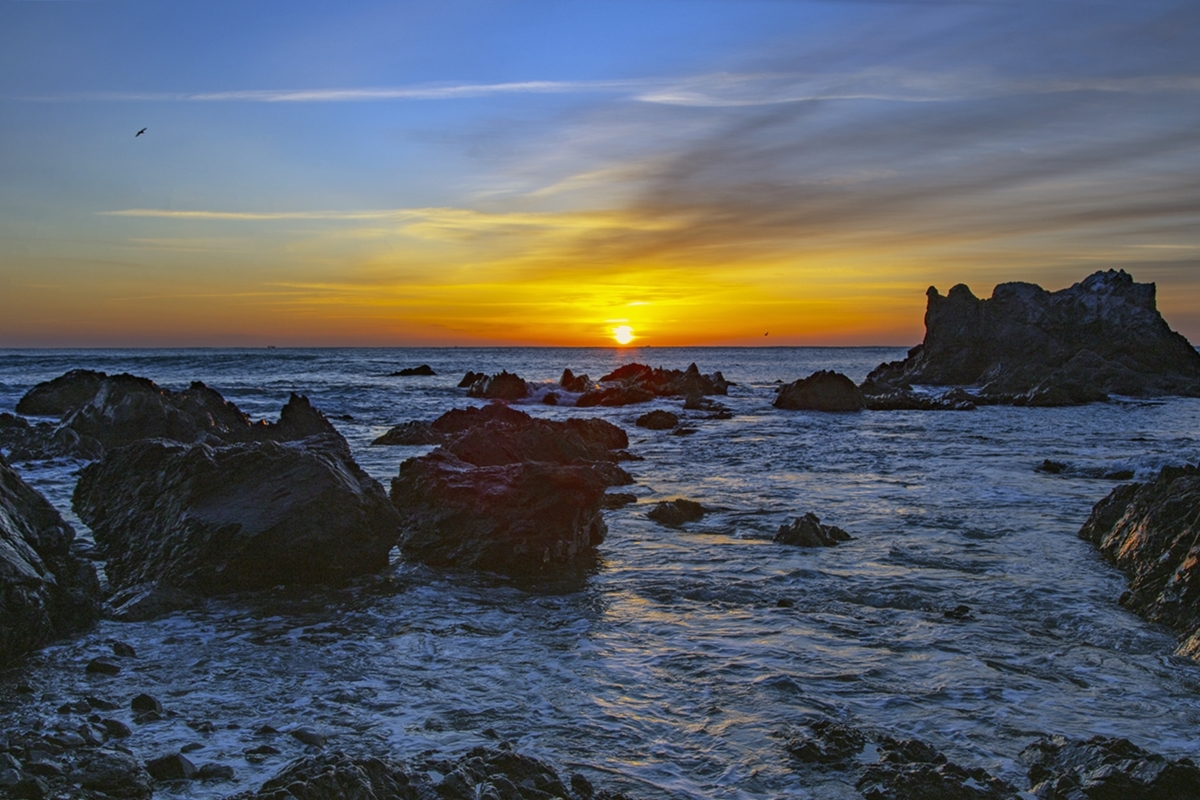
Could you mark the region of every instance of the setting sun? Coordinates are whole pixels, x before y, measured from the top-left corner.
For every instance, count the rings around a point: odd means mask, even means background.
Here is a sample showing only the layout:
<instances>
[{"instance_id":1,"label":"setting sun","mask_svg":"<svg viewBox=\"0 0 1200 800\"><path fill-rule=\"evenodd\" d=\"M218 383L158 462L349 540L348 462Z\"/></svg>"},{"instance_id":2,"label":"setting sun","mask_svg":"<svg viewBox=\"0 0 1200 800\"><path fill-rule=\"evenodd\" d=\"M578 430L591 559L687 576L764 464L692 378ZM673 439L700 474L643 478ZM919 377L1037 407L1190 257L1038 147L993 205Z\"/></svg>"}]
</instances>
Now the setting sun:
<instances>
[{"instance_id":1,"label":"setting sun","mask_svg":"<svg viewBox=\"0 0 1200 800\"><path fill-rule=\"evenodd\" d=\"M625 345L633 341L634 337L632 328L626 324L613 328L613 336L618 344Z\"/></svg>"}]
</instances>

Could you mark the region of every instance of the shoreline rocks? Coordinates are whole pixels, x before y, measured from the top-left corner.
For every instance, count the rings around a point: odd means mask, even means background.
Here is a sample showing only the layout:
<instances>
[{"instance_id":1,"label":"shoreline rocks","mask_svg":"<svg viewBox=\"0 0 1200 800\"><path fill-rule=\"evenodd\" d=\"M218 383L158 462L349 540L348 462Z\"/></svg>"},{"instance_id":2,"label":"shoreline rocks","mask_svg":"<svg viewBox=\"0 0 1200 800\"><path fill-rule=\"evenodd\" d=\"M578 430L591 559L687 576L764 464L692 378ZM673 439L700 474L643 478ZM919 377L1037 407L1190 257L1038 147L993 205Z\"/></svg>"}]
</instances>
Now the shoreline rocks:
<instances>
[{"instance_id":1,"label":"shoreline rocks","mask_svg":"<svg viewBox=\"0 0 1200 800\"><path fill-rule=\"evenodd\" d=\"M923 343L910 350L906 359L881 365L869 374L861 388L866 396L908 391L915 384L942 386L979 386L978 402L1049 407L1103 401L1110 394L1141 396L1181 395L1200 396L1200 353L1182 336L1169 328L1156 308L1154 284L1138 284L1124 270L1095 273L1067 289L1049 292L1033 284L1016 282L997 285L990 299L977 299L965 285L955 285L944 298L933 286L927 291L926 334Z\"/></svg>"},{"instance_id":2,"label":"shoreline rocks","mask_svg":"<svg viewBox=\"0 0 1200 800\"><path fill-rule=\"evenodd\" d=\"M726 395L730 384L719 371L707 375L701 374L695 362L685 370L654 368L636 362L623 366L600 378L596 385L587 387L575 402L576 407L611 406L621 406L645 402L661 397L684 397L718 395ZM567 370L562 379L586 382L586 376L576 380ZM580 382L572 382L573 386L579 386Z\"/></svg>"},{"instance_id":3,"label":"shoreline rocks","mask_svg":"<svg viewBox=\"0 0 1200 800\"><path fill-rule=\"evenodd\" d=\"M100 587L94 566L71 551L76 531L43 496L27 484L0 455L0 664L6 664L60 637L84 630L98 618Z\"/></svg>"},{"instance_id":4,"label":"shoreline rocks","mask_svg":"<svg viewBox=\"0 0 1200 800\"><path fill-rule=\"evenodd\" d=\"M1129 576L1129 588L1120 598L1121 604L1150 621L1166 625L1180 634L1183 640L1176 653L1200 662L1200 465L1164 468L1151 482L1120 485L1096 505L1078 535L1097 546L1102 557L1124 571Z\"/></svg>"}]
</instances>

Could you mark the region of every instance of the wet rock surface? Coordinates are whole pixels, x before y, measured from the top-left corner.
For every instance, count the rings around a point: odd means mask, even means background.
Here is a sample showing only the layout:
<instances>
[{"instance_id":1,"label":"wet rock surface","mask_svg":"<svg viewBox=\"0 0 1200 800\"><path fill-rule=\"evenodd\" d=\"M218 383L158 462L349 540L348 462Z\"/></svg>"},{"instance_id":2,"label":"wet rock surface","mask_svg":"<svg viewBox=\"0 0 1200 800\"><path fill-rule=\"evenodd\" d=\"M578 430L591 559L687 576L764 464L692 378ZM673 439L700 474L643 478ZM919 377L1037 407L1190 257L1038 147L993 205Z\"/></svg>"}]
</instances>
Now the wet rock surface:
<instances>
[{"instance_id":1,"label":"wet rock surface","mask_svg":"<svg viewBox=\"0 0 1200 800\"><path fill-rule=\"evenodd\" d=\"M576 407L601 406L620 406L645 402L659 397L725 395L730 384L719 371L706 375L701 373L694 362L685 370L654 368L641 364L634 363L623 366L600 378L596 385L588 387L576 400Z\"/></svg>"},{"instance_id":2,"label":"wet rock surface","mask_svg":"<svg viewBox=\"0 0 1200 800\"><path fill-rule=\"evenodd\" d=\"M865 395L881 395L910 389L914 384L980 386L982 401L1039 406L1073 405L1103 400L1109 393L1140 396L1179 395L1200 396L1200 355L1183 336L1171 330L1156 309L1155 284L1138 284L1122 270L1096 273L1068 288L1051 293L1029 282L998 284L989 300L977 299L965 285L957 285L943 298L934 287L929 288L925 340L902 360L881 365L869 374L862 386Z\"/></svg>"},{"instance_id":3,"label":"wet rock surface","mask_svg":"<svg viewBox=\"0 0 1200 800\"><path fill-rule=\"evenodd\" d=\"M1200 661L1200 465L1181 467L1166 467L1152 481L1119 486L1095 506L1079 533L1080 537L1097 545L1103 557L1123 570L1129 576L1129 589L1120 599L1121 604L1149 620L1166 625L1180 633L1184 640L1177 653Z\"/></svg>"},{"instance_id":4,"label":"wet rock surface","mask_svg":"<svg viewBox=\"0 0 1200 800\"><path fill-rule=\"evenodd\" d=\"M698 502L681 498L675 500L658 502L647 514L648 518L663 525L670 527L678 527L684 524L702 519L707 510Z\"/></svg>"},{"instance_id":5,"label":"wet rock surface","mask_svg":"<svg viewBox=\"0 0 1200 800\"><path fill-rule=\"evenodd\" d=\"M382 487L355 464L343 439L335 435L292 442L266 442L214 447L147 440L115 451L82 471L72 500L77 514L91 527L100 553L107 559L107 574L114 590L173 590L208 595L288 584L338 583L384 568L397 535L398 518Z\"/></svg>"},{"instance_id":6,"label":"wet rock surface","mask_svg":"<svg viewBox=\"0 0 1200 800\"><path fill-rule=\"evenodd\" d=\"M788 524L782 525L774 538L775 543L801 547L831 547L853 538L849 533L833 525L822 524L816 515L810 512Z\"/></svg>"},{"instance_id":7,"label":"wet rock surface","mask_svg":"<svg viewBox=\"0 0 1200 800\"><path fill-rule=\"evenodd\" d=\"M428 455L403 462L392 484L391 499L403 519L400 546L404 556L437 567L455 567L494 572L524 579L551 578L584 570L594 564L595 550L607 531L601 515L607 487L633 482L615 463L629 440L620 428L600 419L540 420L500 404L478 409L455 410L434 421L430 427L446 437L444 444Z\"/></svg>"},{"instance_id":8,"label":"wet rock surface","mask_svg":"<svg viewBox=\"0 0 1200 800\"><path fill-rule=\"evenodd\" d=\"M1020 756L1029 766L1030 791L1041 800L1185 800L1200 797L1200 769L1188 759L1171 760L1138 747L1125 739L1099 736L1083 741L1056 736L1041 739L1024 750Z\"/></svg>"},{"instance_id":9,"label":"wet rock surface","mask_svg":"<svg viewBox=\"0 0 1200 800\"><path fill-rule=\"evenodd\" d=\"M773 404L777 408L793 410L810 410L834 412L846 412L861 411L866 407L862 391L846 376L833 371L822 370L781 387Z\"/></svg>"},{"instance_id":10,"label":"wet rock surface","mask_svg":"<svg viewBox=\"0 0 1200 800\"><path fill-rule=\"evenodd\" d=\"M669 430L675 428L679 423L679 417L675 414L671 412L663 410L656 410L639 416L635 422L636 426L652 430Z\"/></svg>"},{"instance_id":11,"label":"wet rock surface","mask_svg":"<svg viewBox=\"0 0 1200 800\"><path fill-rule=\"evenodd\" d=\"M977 399L959 387L939 395L920 394L910 390L900 390L877 394L864 395L864 402L866 409L874 411L909 410L932 411L965 411L977 409Z\"/></svg>"},{"instance_id":12,"label":"wet rock surface","mask_svg":"<svg viewBox=\"0 0 1200 800\"><path fill-rule=\"evenodd\" d=\"M4 458L0 456L0 663L8 662L59 637L85 629L98 618L100 589L94 566L71 551L76 532L46 499L26 483Z\"/></svg>"}]
</instances>

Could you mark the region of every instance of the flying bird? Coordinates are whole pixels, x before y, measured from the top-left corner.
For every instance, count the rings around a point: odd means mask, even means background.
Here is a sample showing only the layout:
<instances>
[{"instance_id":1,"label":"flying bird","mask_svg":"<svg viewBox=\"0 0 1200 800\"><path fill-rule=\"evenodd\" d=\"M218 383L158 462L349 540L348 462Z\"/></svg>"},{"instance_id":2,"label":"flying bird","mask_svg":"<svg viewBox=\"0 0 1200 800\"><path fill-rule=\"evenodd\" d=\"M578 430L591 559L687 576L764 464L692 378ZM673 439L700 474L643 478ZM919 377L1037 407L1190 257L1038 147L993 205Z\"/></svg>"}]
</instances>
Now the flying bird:
<instances>
[{"instance_id":1,"label":"flying bird","mask_svg":"<svg viewBox=\"0 0 1200 800\"><path fill-rule=\"evenodd\" d=\"M144 127L135 134L135 138L136 138L145 133L147 129L147 128Z\"/></svg>"}]
</instances>

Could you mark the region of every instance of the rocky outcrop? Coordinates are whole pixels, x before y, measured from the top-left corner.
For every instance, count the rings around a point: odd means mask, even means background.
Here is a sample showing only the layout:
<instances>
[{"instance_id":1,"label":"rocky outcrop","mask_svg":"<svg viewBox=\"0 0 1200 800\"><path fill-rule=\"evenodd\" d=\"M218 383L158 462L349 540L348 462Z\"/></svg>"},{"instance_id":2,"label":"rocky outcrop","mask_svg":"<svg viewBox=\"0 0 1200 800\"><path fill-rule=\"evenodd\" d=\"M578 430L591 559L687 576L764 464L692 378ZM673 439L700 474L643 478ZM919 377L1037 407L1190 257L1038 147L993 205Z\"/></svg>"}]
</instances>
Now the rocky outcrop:
<instances>
[{"instance_id":1,"label":"rocky outcrop","mask_svg":"<svg viewBox=\"0 0 1200 800\"><path fill-rule=\"evenodd\" d=\"M607 532L601 513L607 487L633 482L615 463L622 456L616 450L629 444L623 431L602 419L545 421L497 404L483 408L451 411L430 425L445 437L443 445L425 456L404 461L392 484L391 497L403 520L400 544L404 556L437 567L457 567L494 572L522 579L554 578L584 570L594 562L595 548Z\"/></svg>"},{"instance_id":2,"label":"rocky outcrop","mask_svg":"<svg viewBox=\"0 0 1200 800\"><path fill-rule=\"evenodd\" d=\"M806 378L795 381L780 388L773 405L778 408L793 410L811 410L831 412L850 412L861 411L866 407L862 391L846 376L833 371L823 370L814 373Z\"/></svg>"},{"instance_id":3,"label":"rocky outcrop","mask_svg":"<svg viewBox=\"0 0 1200 800\"><path fill-rule=\"evenodd\" d=\"M468 396L492 400L515 401L527 397L530 393L528 384L517 375L503 371L498 374L489 376L483 375L478 376L476 380L468 386Z\"/></svg>"},{"instance_id":4,"label":"rocky outcrop","mask_svg":"<svg viewBox=\"0 0 1200 800\"><path fill-rule=\"evenodd\" d=\"M1102 798L1119 798L1123 800L1189 800L1200 796L1200 768L1187 759L1171 760L1144 750L1125 739L1099 736L1083 741L1056 736L1042 739L1022 751L1021 757L1029 766L1028 775L1031 793L1042 800L1098 800Z\"/></svg>"},{"instance_id":5,"label":"rocky outcrop","mask_svg":"<svg viewBox=\"0 0 1200 800\"><path fill-rule=\"evenodd\" d=\"M1178 652L1200 662L1200 470L1199 466L1164 468L1152 482L1120 485L1095 506L1079 533L1080 537L1098 545L1102 556L1126 572L1129 577L1129 588L1120 599L1121 604L1151 621L1163 624L1180 633L1185 638Z\"/></svg>"},{"instance_id":6,"label":"rocky outcrop","mask_svg":"<svg viewBox=\"0 0 1200 800\"><path fill-rule=\"evenodd\" d=\"M678 527L686 523L697 521L703 518L707 511L701 504L695 501L680 498L675 500L658 502L647 514L648 519L669 527Z\"/></svg>"},{"instance_id":7,"label":"rocky outcrop","mask_svg":"<svg viewBox=\"0 0 1200 800\"><path fill-rule=\"evenodd\" d=\"M801 547L831 547L853 538L845 531L835 526L822 524L816 515L810 512L801 517L797 517L791 524L782 525L774 538L775 543Z\"/></svg>"},{"instance_id":8,"label":"rocky outcrop","mask_svg":"<svg viewBox=\"0 0 1200 800\"><path fill-rule=\"evenodd\" d=\"M0 420L0 445L8 448L13 458L22 460L66 456L92 460L101 457L105 451L145 439L158 438L187 443L206 442L212 444L259 441L291 441L311 436L337 433L329 422L302 396L292 394L277 423L252 423L247 415L205 384L196 381L179 393L160 387L149 379L123 374L110 376L102 372L76 370L32 388L16 406L21 413L61 416L58 424L40 423L32 427L19 418Z\"/></svg>"},{"instance_id":9,"label":"rocky outcrop","mask_svg":"<svg viewBox=\"0 0 1200 800\"><path fill-rule=\"evenodd\" d=\"M660 368L634 363L623 366L601 378L597 384L584 391L575 402L578 407L605 406L620 406L644 402L660 397L725 395L730 384L719 371L703 376L694 362L684 371Z\"/></svg>"},{"instance_id":10,"label":"rocky outcrop","mask_svg":"<svg viewBox=\"0 0 1200 800\"><path fill-rule=\"evenodd\" d=\"M219 446L178 444L160 440L143 441L114 451L82 470L72 501L77 514L91 527L113 590L176 591L210 595L290 584L335 584L385 567L398 534L398 518L383 489L354 463L344 439L332 435L291 442L264 442Z\"/></svg>"},{"instance_id":11,"label":"rocky outcrop","mask_svg":"<svg viewBox=\"0 0 1200 800\"><path fill-rule=\"evenodd\" d=\"M93 566L71 552L75 531L43 496L28 485L4 459L0 456L0 663L8 662L61 636L84 629L98 618L100 587Z\"/></svg>"},{"instance_id":12,"label":"rocky outcrop","mask_svg":"<svg viewBox=\"0 0 1200 800\"><path fill-rule=\"evenodd\" d=\"M417 367L404 368L398 371L391 373L391 377L431 376L436 376L436 372L428 364L424 364Z\"/></svg>"},{"instance_id":13,"label":"rocky outcrop","mask_svg":"<svg viewBox=\"0 0 1200 800\"><path fill-rule=\"evenodd\" d=\"M1066 289L1050 293L1031 283L998 284L989 300L977 299L965 285L957 285L943 298L934 287L929 289L924 343L910 350L906 360L880 365L861 385L868 397L910 389L914 384L980 386L980 401L1032 405L1067 405L1103 400L1109 393L1139 396L1177 395L1200 396L1200 354L1179 334L1171 330L1156 309L1155 284L1137 284L1123 271L1099 272Z\"/></svg>"}]
</instances>

